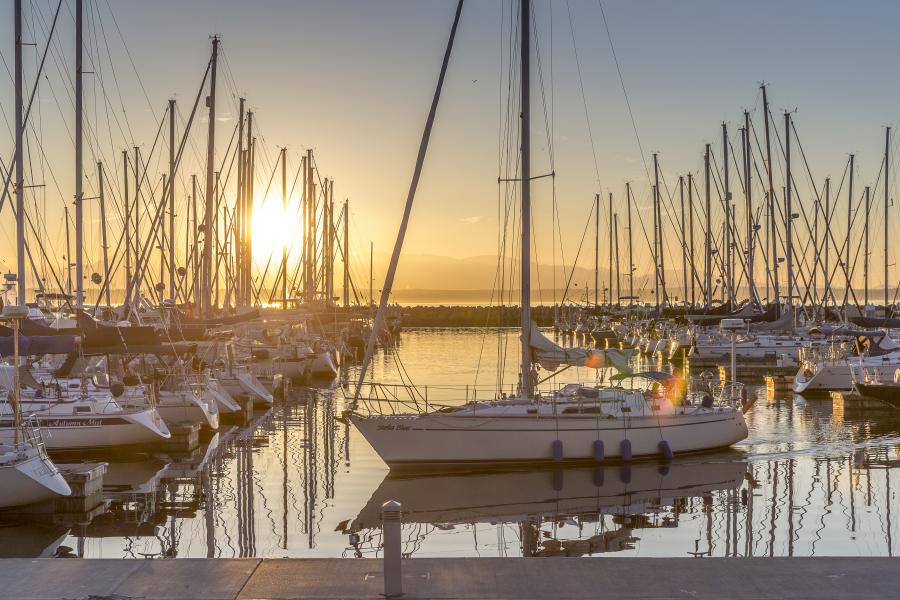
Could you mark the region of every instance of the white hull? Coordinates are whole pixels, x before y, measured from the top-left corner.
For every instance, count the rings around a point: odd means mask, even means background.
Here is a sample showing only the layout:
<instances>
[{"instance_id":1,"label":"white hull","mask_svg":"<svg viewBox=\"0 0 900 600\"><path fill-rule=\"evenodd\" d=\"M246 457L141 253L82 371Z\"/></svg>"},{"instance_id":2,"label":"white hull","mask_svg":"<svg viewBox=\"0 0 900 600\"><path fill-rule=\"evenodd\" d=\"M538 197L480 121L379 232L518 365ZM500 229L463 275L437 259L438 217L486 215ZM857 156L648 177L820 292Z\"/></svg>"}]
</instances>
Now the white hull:
<instances>
[{"instance_id":1,"label":"white hull","mask_svg":"<svg viewBox=\"0 0 900 600\"><path fill-rule=\"evenodd\" d=\"M0 465L0 508L5 508L30 504L72 494L69 486L50 459L33 449L29 449L23 459L16 459L7 464Z\"/></svg>"},{"instance_id":2,"label":"white hull","mask_svg":"<svg viewBox=\"0 0 900 600\"><path fill-rule=\"evenodd\" d=\"M194 392L160 390L158 394L159 400L157 407L158 412L165 422L170 425L181 423L199 424L214 430L219 429L219 413L217 404L205 398L201 399Z\"/></svg>"},{"instance_id":3,"label":"white hull","mask_svg":"<svg viewBox=\"0 0 900 600\"><path fill-rule=\"evenodd\" d=\"M235 414L241 412L241 406L234 400L232 395L225 384L224 380L218 379L209 379L205 387L204 394L204 398L209 402L216 404L220 414Z\"/></svg>"},{"instance_id":4,"label":"white hull","mask_svg":"<svg viewBox=\"0 0 900 600\"><path fill-rule=\"evenodd\" d=\"M65 416L34 414L35 424L40 427L43 433L46 446L49 450L99 449L157 443L170 437L170 433L162 419L153 408L139 411L125 411L121 413L97 414L82 417L73 415ZM11 445L14 441L14 429L11 422L1 422L0 427L0 443Z\"/></svg>"},{"instance_id":5,"label":"white hull","mask_svg":"<svg viewBox=\"0 0 900 600\"><path fill-rule=\"evenodd\" d=\"M879 360L879 357L869 357L861 359L829 361L817 364L814 370L802 368L796 373L792 386L793 392L798 394L823 393L833 391L849 391L853 389L854 372L858 378L863 372L871 378L875 378L881 381L893 381L895 372L900 366L896 358L889 360Z\"/></svg>"},{"instance_id":6,"label":"white hull","mask_svg":"<svg viewBox=\"0 0 900 600\"><path fill-rule=\"evenodd\" d=\"M237 395L246 394L250 396L254 399L254 403L262 403L268 405L273 404L274 400L272 393L268 390L262 382L250 373L246 372L237 372L230 376L223 376L218 381L225 391L233 396Z\"/></svg>"},{"instance_id":7,"label":"white hull","mask_svg":"<svg viewBox=\"0 0 900 600\"><path fill-rule=\"evenodd\" d=\"M603 441L604 458L622 458L622 440L630 441L632 457L660 456L661 452L659 444L664 439L675 454L726 447L746 438L749 433L741 410L728 408L716 410L622 419L599 418L595 416L535 417L501 417L453 416L437 413L408 417L351 415L350 419L388 465L423 464L553 462L553 443L558 440L562 442L562 459L574 461L593 460L595 456L596 441Z\"/></svg>"}]
</instances>

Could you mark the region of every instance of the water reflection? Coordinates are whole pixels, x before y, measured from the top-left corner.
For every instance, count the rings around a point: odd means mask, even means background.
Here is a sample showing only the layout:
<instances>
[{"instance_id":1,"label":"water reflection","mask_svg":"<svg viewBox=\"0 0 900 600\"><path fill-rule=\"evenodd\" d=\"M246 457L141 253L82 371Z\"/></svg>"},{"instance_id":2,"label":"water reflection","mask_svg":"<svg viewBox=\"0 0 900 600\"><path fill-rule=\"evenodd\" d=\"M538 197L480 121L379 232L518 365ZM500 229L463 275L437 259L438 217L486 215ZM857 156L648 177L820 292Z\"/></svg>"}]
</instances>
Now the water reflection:
<instances>
[{"instance_id":1,"label":"water reflection","mask_svg":"<svg viewBox=\"0 0 900 600\"><path fill-rule=\"evenodd\" d=\"M682 513L698 499L710 497L713 492L738 490L744 481L747 465L743 459L725 456L715 461L677 461L668 465L646 463L573 469L411 475L390 473L355 519L347 525L346 532L351 534L355 556L377 555L380 545L381 506L391 498L402 503L407 555L412 555L432 532L452 532L458 527L473 534L473 543L477 545L477 525L486 525L517 530L516 548L507 545L501 549L504 554L514 551L524 556L577 556L634 549L635 530L653 527L677 527Z\"/></svg>"},{"instance_id":2,"label":"water reflection","mask_svg":"<svg viewBox=\"0 0 900 600\"><path fill-rule=\"evenodd\" d=\"M377 556L380 548L380 504L391 498L404 506L405 552L413 556L572 556L610 554L621 556L728 556L893 555L896 536L898 474L900 467L900 413L891 407L847 397L801 400L775 388L747 414L751 436L733 452L680 458L666 469L654 463L637 463L627 472L618 467L417 475L390 473L360 436L339 419L344 406L340 389L296 389L291 397L242 427L225 428L195 452L181 455L158 453L109 457L102 506L88 515L46 514L0 519L0 556L175 557ZM396 376L398 360L416 383L463 383L481 354L480 380L486 384L510 376L489 365L516 334L468 330L406 331L401 344L375 362L375 376L387 381ZM343 381L353 381L357 373L342 372Z\"/></svg>"}]
</instances>

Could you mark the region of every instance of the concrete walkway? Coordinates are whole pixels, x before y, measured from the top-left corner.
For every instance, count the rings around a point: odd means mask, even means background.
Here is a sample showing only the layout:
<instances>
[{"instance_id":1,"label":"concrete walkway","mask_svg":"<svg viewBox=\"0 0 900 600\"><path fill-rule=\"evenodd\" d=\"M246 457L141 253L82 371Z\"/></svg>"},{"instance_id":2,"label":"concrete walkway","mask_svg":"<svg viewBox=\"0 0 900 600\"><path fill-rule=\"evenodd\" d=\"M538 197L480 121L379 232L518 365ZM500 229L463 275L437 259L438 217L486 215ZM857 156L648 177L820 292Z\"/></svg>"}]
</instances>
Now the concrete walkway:
<instances>
[{"instance_id":1,"label":"concrete walkway","mask_svg":"<svg viewBox=\"0 0 900 600\"><path fill-rule=\"evenodd\" d=\"M900 561L888 558L803 558L698 559L600 558L460 559L412 559L404 561L404 598L461 599L543 599L552 598L618 600L718 599L753 600L807 600L815 598L838 598L845 600L900 598ZM156 560L0 559L0 598L22 600L107 598L153 600L187 600L379 598L382 591L381 560L368 559L188 559Z\"/></svg>"}]
</instances>

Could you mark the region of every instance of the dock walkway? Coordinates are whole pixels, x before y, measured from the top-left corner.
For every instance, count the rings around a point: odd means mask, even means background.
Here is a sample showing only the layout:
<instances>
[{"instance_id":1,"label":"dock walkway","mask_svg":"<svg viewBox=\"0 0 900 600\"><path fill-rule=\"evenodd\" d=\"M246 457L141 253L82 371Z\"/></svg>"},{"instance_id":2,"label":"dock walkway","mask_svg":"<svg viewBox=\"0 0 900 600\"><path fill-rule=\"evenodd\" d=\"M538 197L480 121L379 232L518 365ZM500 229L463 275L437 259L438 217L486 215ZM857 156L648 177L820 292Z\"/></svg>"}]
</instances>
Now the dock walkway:
<instances>
[{"instance_id":1,"label":"dock walkway","mask_svg":"<svg viewBox=\"0 0 900 600\"><path fill-rule=\"evenodd\" d=\"M900 562L895 558L487 558L408 559L404 561L404 598L461 599L545 599L552 598L616 600L719 599L750 600L806 600L817 598L860 600L900 598ZM21 600L78 599L193 600L379 598L383 588L381 559L205 559L137 560L121 559L0 559L0 598Z\"/></svg>"}]
</instances>

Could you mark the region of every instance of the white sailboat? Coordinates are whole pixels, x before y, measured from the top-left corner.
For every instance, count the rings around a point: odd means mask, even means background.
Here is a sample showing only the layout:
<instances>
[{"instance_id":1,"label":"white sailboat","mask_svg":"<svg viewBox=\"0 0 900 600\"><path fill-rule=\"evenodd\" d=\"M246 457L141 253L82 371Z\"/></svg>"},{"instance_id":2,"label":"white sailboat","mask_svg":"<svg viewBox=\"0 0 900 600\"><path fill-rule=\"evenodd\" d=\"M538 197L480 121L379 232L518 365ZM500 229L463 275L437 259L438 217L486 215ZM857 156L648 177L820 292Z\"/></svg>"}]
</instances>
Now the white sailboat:
<instances>
[{"instance_id":1,"label":"white sailboat","mask_svg":"<svg viewBox=\"0 0 900 600\"><path fill-rule=\"evenodd\" d=\"M0 444L0 508L5 508L30 504L71 494L70 487L48 456L46 452L41 432L33 419L22 420L20 387L17 380L13 380L15 385L8 396L9 401L4 405L11 409L13 416L12 439ZM3 317L13 320L14 338L14 348L13 359L17 362L19 357L18 346L18 321L27 314L27 309L7 304L3 310Z\"/></svg>"},{"instance_id":2,"label":"white sailboat","mask_svg":"<svg viewBox=\"0 0 900 600\"><path fill-rule=\"evenodd\" d=\"M521 154L519 163L521 187L521 360L518 389L514 397L468 402L465 395L433 411L416 401L411 410L397 412L396 392L373 383L367 387L371 393L363 396L364 379L375 345L374 333L370 336L356 389L347 416L387 464L396 466L601 460L661 456L725 447L744 439L749 432L732 387L720 403L709 396L698 404L676 404L664 395L620 388L575 388L541 392L536 389L535 363L549 352L560 364L575 359L560 348L556 351L533 329L530 301L531 252L530 161L530 0L522 0L519 29L521 44ZM461 2L455 17L401 225L383 290L374 330L380 330L393 281L428 140L459 19ZM360 411L360 401L369 410Z\"/></svg>"}]
</instances>

